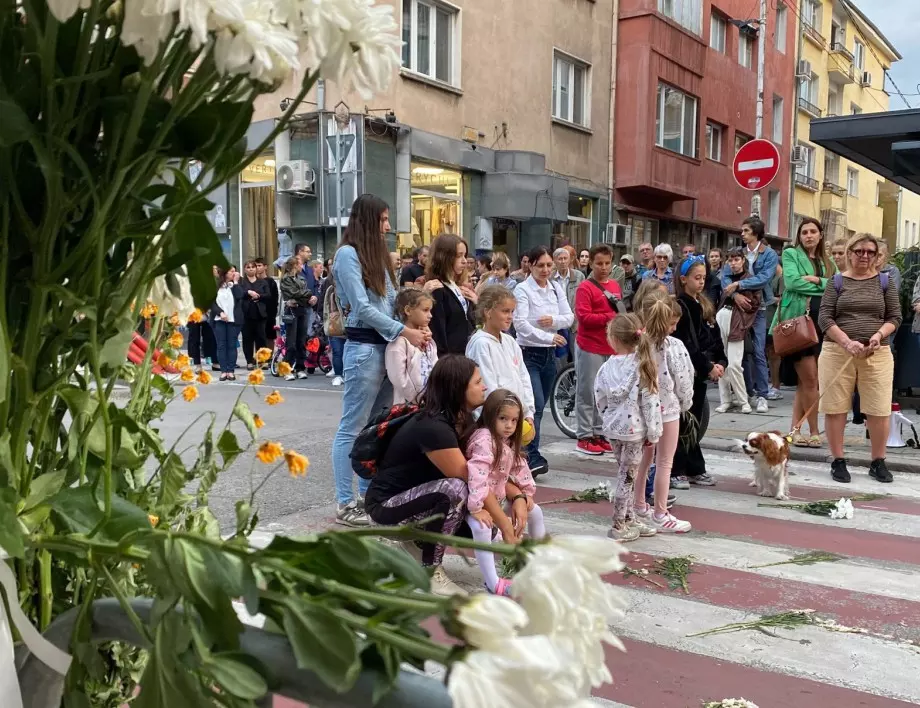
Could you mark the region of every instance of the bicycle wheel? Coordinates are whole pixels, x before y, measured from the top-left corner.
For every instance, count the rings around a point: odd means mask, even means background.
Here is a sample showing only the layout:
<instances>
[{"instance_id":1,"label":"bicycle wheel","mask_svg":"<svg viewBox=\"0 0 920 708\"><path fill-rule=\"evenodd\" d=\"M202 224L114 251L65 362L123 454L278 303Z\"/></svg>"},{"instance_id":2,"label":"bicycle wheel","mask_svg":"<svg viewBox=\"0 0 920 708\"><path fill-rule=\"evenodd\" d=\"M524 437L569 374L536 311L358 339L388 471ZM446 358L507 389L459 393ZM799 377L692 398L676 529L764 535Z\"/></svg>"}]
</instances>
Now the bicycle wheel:
<instances>
[{"instance_id":1,"label":"bicycle wheel","mask_svg":"<svg viewBox=\"0 0 920 708\"><path fill-rule=\"evenodd\" d=\"M556 376L550 393L550 408L557 427L570 438L576 438L577 430L577 424L575 411L576 405L576 378L574 362L563 368Z\"/></svg>"},{"instance_id":2,"label":"bicycle wheel","mask_svg":"<svg viewBox=\"0 0 920 708\"><path fill-rule=\"evenodd\" d=\"M280 374L278 372L278 367L281 361L283 361L284 355L284 351L283 347L279 346L275 348L270 364L270 371L272 375L276 377Z\"/></svg>"}]
</instances>

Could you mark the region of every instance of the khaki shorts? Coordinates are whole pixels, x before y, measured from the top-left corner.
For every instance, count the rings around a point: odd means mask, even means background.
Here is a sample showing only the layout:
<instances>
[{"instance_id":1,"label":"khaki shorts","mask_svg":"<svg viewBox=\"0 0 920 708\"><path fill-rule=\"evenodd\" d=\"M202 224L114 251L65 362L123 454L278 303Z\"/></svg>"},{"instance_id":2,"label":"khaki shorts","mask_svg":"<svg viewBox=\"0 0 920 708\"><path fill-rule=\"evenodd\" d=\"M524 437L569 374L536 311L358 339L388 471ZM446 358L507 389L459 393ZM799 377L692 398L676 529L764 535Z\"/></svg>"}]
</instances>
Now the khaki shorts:
<instances>
[{"instance_id":1,"label":"khaki shorts","mask_svg":"<svg viewBox=\"0 0 920 708\"><path fill-rule=\"evenodd\" d=\"M819 411L826 414L844 414L852 409L852 396L857 387L860 395L860 410L864 415L889 417L891 410L894 362L890 347L884 346L867 358L853 358L843 348L825 338L818 361L819 388L821 395Z\"/></svg>"}]
</instances>

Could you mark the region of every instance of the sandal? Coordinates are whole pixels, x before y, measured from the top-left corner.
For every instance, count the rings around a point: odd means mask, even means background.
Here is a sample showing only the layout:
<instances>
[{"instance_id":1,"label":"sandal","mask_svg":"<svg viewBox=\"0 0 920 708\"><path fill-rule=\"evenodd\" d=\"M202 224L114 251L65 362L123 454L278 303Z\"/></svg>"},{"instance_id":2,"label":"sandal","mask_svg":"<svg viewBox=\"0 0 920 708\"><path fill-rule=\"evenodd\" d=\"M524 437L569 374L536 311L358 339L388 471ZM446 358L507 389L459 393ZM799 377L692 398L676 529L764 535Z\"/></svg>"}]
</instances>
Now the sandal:
<instances>
[{"instance_id":1,"label":"sandal","mask_svg":"<svg viewBox=\"0 0 920 708\"><path fill-rule=\"evenodd\" d=\"M811 436L808 440L808 447L813 448L821 448L823 443L819 435L816 434Z\"/></svg>"},{"instance_id":2,"label":"sandal","mask_svg":"<svg viewBox=\"0 0 920 708\"><path fill-rule=\"evenodd\" d=\"M797 433L793 436L792 443L794 446L801 447L809 447L809 440L803 435Z\"/></svg>"}]
</instances>

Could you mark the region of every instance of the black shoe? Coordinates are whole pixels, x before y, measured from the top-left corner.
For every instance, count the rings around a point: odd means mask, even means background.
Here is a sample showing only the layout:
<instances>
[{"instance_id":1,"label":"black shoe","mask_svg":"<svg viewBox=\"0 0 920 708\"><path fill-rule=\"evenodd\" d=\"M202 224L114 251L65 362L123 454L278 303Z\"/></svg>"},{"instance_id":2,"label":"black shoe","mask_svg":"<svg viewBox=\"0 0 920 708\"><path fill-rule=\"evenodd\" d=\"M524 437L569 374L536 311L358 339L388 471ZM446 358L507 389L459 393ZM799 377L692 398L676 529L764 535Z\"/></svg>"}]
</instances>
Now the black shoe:
<instances>
[{"instance_id":1,"label":"black shoe","mask_svg":"<svg viewBox=\"0 0 920 708\"><path fill-rule=\"evenodd\" d=\"M549 467L548 462L539 462L531 468L531 473L534 478L549 472Z\"/></svg>"},{"instance_id":2,"label":"black shoe","mask_svg":"<svg viewBox=\"0 0 920 708\"><path fill-rule=\"evenodd\" d=\"M884 458L879 458L872 461L869 468L869 476L883 483L889 483L893 482L893 476L886 466L886 462Z\"/></svg>"},{"instance_id":3,"label":"black shoe","mask_svg":"<svg viewBox=\"0 0 920 708\"><path fill-rule=\"evenodd\" d=\"M841 483L851 483L851 476L848 470L845 458L835 458L831 466L831 473L834 480ZM873 473L870 467L870 475Z\"/></svg>"}]
</instances>

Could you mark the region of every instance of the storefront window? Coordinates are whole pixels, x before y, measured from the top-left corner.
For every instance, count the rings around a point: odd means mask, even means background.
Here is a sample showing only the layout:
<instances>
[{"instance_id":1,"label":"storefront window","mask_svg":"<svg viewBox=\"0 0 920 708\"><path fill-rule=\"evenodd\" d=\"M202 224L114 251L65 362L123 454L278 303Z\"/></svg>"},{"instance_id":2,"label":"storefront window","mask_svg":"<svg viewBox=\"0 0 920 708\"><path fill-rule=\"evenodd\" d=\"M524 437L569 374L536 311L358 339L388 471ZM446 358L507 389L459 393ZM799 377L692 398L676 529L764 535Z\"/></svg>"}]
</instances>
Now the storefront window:
<instances>
[{"instance_id":1,"label":"storefront window","mask_svg":"<svg viewBox=\"0 0 920 708\"><path fill-rule=\"evenodd\" d=\"M593 204L594 200L589 197L574 195L570 195L568 205L568 222L562 226L559 242L553 246L557 247L563 245L572 245L577 251L591 246Z\"/></svg>"},{"instance_id":2,"label":"storefront window","mask_svg":"<svg viewBox=\"0 0 920 708\"><path fill-rule=\"evenodd\" d=\"M628 223L631 228L631 240L633 247L637 249L642 243L649 242L654 246L659 244L659 224L658 220L634 216L628 216Z\"/></svg>"},{"instance_id":3,"label":"storefront window","mask_svg":"<svg viewBox=\"0 0 920 708\"><path fill-rule=\"evenodd\" d=\"M401 252L406 253L423 245L430 244L435 237L443 233L462 234L461 220L463 201L462 173L436 166L413 162L411 166L411 233L398 235L398 247Z\"/></svg>"},{"instance_id":4,"label":"storefront window","mask_svg":"<svg viewBox=\"0 0 920 708\"><path fill-rule=\"evenodd\" d=\"M257 158L242 171L240 185L241 220L240 229L240 245L241 261L263 256L271 262L278 256L277 234L275 226L275 162L273 154L266 154Z\"/></svg>"}]
</instances>

